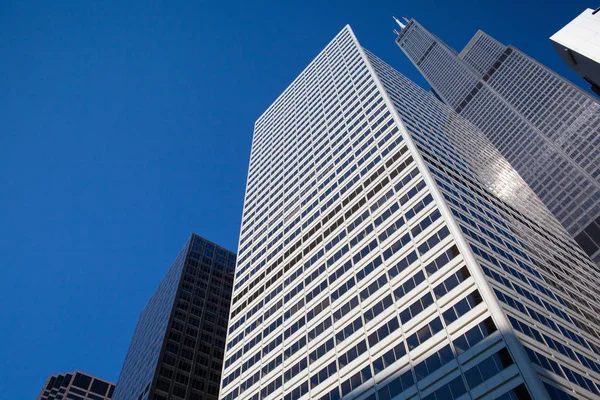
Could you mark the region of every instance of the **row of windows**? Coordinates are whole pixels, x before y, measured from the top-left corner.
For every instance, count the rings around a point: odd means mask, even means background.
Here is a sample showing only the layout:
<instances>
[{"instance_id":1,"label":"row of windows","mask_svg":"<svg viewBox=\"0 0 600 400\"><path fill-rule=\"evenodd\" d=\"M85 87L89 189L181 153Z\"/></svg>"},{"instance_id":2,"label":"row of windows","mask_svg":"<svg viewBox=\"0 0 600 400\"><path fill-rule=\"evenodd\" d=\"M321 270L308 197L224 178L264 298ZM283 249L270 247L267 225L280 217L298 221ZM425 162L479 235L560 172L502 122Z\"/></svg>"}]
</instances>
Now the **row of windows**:
<instances>
[{"instance_id":1,"label":"row of windows","mask_svg":"<svg viewBox=\"0 0 600 400\"><path fill-rule=\"evenodd\" d=\"M583 355L579 352L570 348L567 344L562 343L554 339L523 322L509 315L508 317L514 329L532 338L542 344L568 357L577 363L584 366L597 373L600 373L600 365L595 361Z\"/></svg>"},{"instance_id":2,"label":"row of windows","mask_svg":"<svg viewBox=\"0 0 600 400\"><path fill-rule=\"evenodd\" d=\"M351 279L339 287L331 293L332 302L336 300L344 294L358 282L352 276ZM381 257L378 256L370 262L360 271L356 275L358 280L360 280L377 268L382 262ZM376 241L372 241L353 257L354 264L358 262L377 246ZM337 276L339 276L351 267L351 263L347 262L331 275L329 277L329 282L334 282ZM325 280L312 291L308 292L306 301L307 305L315 295L315 290L320 292L327 287L327 282ZM390 248L395 250L396 252L403 247L403 244L407 243L411 238L407 235L400 240L394 243ZM388 250L384 251L384 255L391 256L391 251ZM435 245L437 238L430 241L429 245ZM239 335L233 339L237 342L242 335ZM341 253L340 255L333 255L336 259L341 257ZM346 245L342 250L348 250ZM227 362L226 366L230 364Z\"/></svg>"},{"instance_id":3,"label":"row of windows","mask_svg":"<svg viewBox=\"0 0 600 400\"><path fill-rule=\"evenodd\" d=\"M330 82L338 81L340 76L347 76L350 69L353 73L360 68L358 53L355 49L349 49L348 53L340 52L341 57L337 55L339 62L329 67L321 68L318 73L324 78L326 73L330 75ZM277 148L277 138L284 133L281 129L278 135L265 136L261 138L264 132L270 132L270 128L262 127L259 119L255 129L255 136L253 146L253 156L251 160L251 165L260 162L261 152L267 150L267 143L269 148ZM302 96L301 92L296 92L296 100L300 100L299 96L310 99L309 106L313 109L319 107L326 110L334 97L335 91L330 89L321 101L322 106L317 101L319 100L317 87L315 84L312 89L309 89L306 96ZM309 114L298 112L296 120L299 122ZM250 189L259 175L252 176L249 176L249 183ZM266 141L259 145L259 143L267 137L271 139L270 143ZM281 117L271 121L281 124ZM286 114L284 109L282 115L295 115L292 113ZM291 94L289 91L284 92L284 96ZM342 79L341 85L345 84ZM315 62L319 63L318 58ZM347 82L344 87L348 86ZM345 61L339 60L341 58Z\"/></svg>"},{"instance_id":4,"label":"row of windows","mask_svg":"<svg viewBox=\"0 0 600 400\"><path fill-rule=\"evenodd\" d=\"M368 92L367 92L363 98L364 99L369 99L364 102L364 107L367 107L368 103L377 97L373 96L369 98L372 92L373 94L374 87L372 84L371 86L372 89ZM244 224L246 224L248 218L254 215L255 212L250 213L251 206L245 211L244 216ZM269 214L269 216L273 215L277 209L276 205L274 209L272 206L272 210ZM314 143L315 146L324 145L319 143L320 142L326 137L324 135L323 138L317 142ZM307 179L313 178L314 174L314 173L309 175L303 184L303 187L305 184ZM282 192L283 187L276 189L275 192ZM358 109L352 117L353 118L358 115ZM348 126L349 128L355 126L352 126L350 121L347 122L351 125ZM336 160L336 166L339 161L341 157ZM241 248L244 250L248 247L246 246L245 246ZM325 133L327 132L323 129L321 133ZM272 197L270 203L274 204ZM255 240L256 238L257 240L260 235L256 235ZM276 198L278 199L282 198L280 196ZM364 134L363 137L359 139L361 140L364 138ZM290 198L289 192L288 194L288 198ZM289 204L286 208L286 209L289 208ZM305 155L309 154L307 151ZM363 80L364 83L367 80ZM290 186L288 181L288 187ZM266 205L268 203L262 203ZM243 237L247 239L247 236ZM341 155L344 156L345 154ZM273 182L273 180L270 181ZM304 191L303 194L305 193Z\"/></svg>"},{"instance_id":5,"label":"row of windows","mask_svg":"<svg viewBox=\"0 0 600 400\"><path fill-rule=\"evenodd\" d=\"M567 244L564 240L549 230L551 227L547 228L534 221L531 217L524 214L495 196L486 193L486 190L477 183L463 174L459 175L458 171L442 167L439 158L431 170L440 186L460 198L462 202L466 202L476 208L478 207L472 202L474 201L487 209L485 210L494 213L498 213L490 204L512 217L548 241L554 246L569 257L576 258L576 265L590 265L589 260L586 259L581 252L576 252L577 248ZM495 223L500 223L505 226L498 218L486 212L483 212L489 217L493 219ZM462 193L459 194L448 187L448 185L452 186ZM458 183L459 182L469 188L469 191L462 188ZM427 155L423 155L426 160L432 161ZM438 168L444 172L442 173L437 170ZM454 181L449 180L450 176ZM475 198L476 194L480 198Z\"/></svg>"},{"instance_id":6,"label":"row of windows","mask_svg":"<svg viewBox=\"0 0 600 400\"><path fill-rule=\"evenodd\" d=\"M567 338L587 349L592 351L595 353L600 355L598 348L592 343L583 338L582 336L548 318L530 307L525 305L520 301L514 299L510 296L497 290L494 290L499 300L519 311L526 316L536 321L549 328L558 334ZM486 266L482 266L487 276L495 277Z\"/></svg>"},{"instance_id":7,"label":"row of windows","mask_svg":"<svg viewBox=\"0 0 600 400\"><path fill-rule=\"evenodd\" d=\"M590 379L571 369L533 350L528 347L525 347L530 359L533 363L558 375L569 380L572 384L583 388L597 395L600 395L600 391L599 386Z\"/></svg>"},{"instance_id":8,"label":"row of windows","mask_svg":"<svg viewBox=\"0 0 600 400\"><path fill-rule=\"evenodd\" d=\"M528 278L522 273L509 266L503 262L499 262L499 266L507 272L518 279L554 300L559 301L560 298L540 284L530 278ZM509 287L514 286L514 290L520 293L525 291L524 295L556 315L571 323L574 323L571 318L563 311L537 296L530 293L526 290L515 284L511 284L507 281ZM514 261L521 267L531 273L534 271L531 267L517 259L509 256L499 249L495 247L492 243L488 243L479 238L474 234L462 226L464 232L469 236L477 239L477 241L491 248L505 257ZM542 277L535 270L535 274L540 278ZM464 221L467 218L462 215L460 215Z\"/></svg>"},{"instance_id":9,"label":"row of windows","mask_svg":"<svg viewBox=\"0 0 600 400\"><path fill-rule=\"evenodd\" d=\"M334 242L335 242L339 241L340 237L343 237L343 235L339 235L338 237L334 238ZM329 249L331 245L331 243L330 242L327 246L326 244L326 249ZM326 235L327 234L331 232L331 227L330 230L326 231ZM338 221L335 225L339 225L341 222L342 221ZM337 210L332 211L335 213ZM311 246L314 247L314 244ZM307 251L305 248L305 252ZM306 239L306 235L305 238L303 239ZM345 214L348 215L348 213ZM270 271L270 270L271 269L267 270ZM314 256L313 258L315 258ZM293 261L295 261L294 259ZM356 192L355 193L356 195ZM363 201L364 203L364 200ZM339 209L339 206L338 207ZM325 223L325 220L324 221Z\"/></svg>"},{"instance_id":10,"label":"row of windows","mask_svg":"<svg viewBox=\"0 0 600 400\"><path fill-rule=\"evenodd\" d=\"M357 146L357 144L367 137L369 137L369 139L361 148L357 150L357 155L374 141L373 137L378 137L381 133L384 130L390 125L389 121L388 124L382 126L379 131L375 131L374 135L366 135L370 131L363 132L362 136L356 140L354 146ZM314 176L314 171L305 179L301 186L304 187L303 196L317 181L311 182L310 186L306 186L307 180ZM369 121L365 121L359 130L355 131L355 133L350 133L350 136L354 139L354 135L365 128L367 128L369 122L373 121L375 114L367 119ZM240 264L243 264L243 261L246 259L247 255L242 255L248 246L248 245L241 247L242 251L241 250ZM356 170L356 165L354 165L345 175L338 180L338 184L349 175L348 174ZM337 173L348 165L354 156L355 155L351 155L351 157L346 161L344 163L336 172ZM370 129L375 129L382 123L385 118L385 115L379 119ZM350 153L350 148L348 148L334 163L333 165L337 165L342 157ZM379 143L380 148L383 143L389 139L393 134L389 133L384 140ZM242 266L244 267L238 268L238 275L247 268L247 266ZM361 159L362 160L369 157L375 150L371 150L368 154ZM277 206L269 213L269 217L270 216L275 213ZM261 225L266 219L266 217L260 222L254 225L258 226ZM372 89L368 94L369 94L375 90L375 85L371 85ZM255 240L264 232L264 228L263 231L255 236ZM309 199L307 199L302 202L303 205L307 203ZM398 144L401 140L401 138L398 139L394 145ZM383 155L385 156L389 150L384 150ZM305 216L308 210L303 211L303 216ZM325 195L321 195L321 199L322 201ZM269 234L269 238L272 235L273 231ZM384 107L383 107L378 111L383 111ZM291 196L288 192L288 199ZM366 101L368 102L371 101L372 98ZM331 191L333 187L327 190ZM382 101L381 100L380 96L378 101ZM315 192L311 196L316 194L316 189ZM327 158L324 163L328 161ZM334 176L332 175L329 179L330 179ZM257 245L253 248L256 249ZM337 149L340 149L339 145ZM279 189L275 190L279 192ZM286 228L286 231L290 228ZM354 114L357 115L357 112ZM349 140L345 141L348 142ZM288 208L289 206L285 207ZM296 223L297 221L293 222ZM323 168L318 168L321 169Z\"/></svg>"},{"instance_id":11,"label":"row of windows","mask_svg":"<svg viewBox=\"0 0 600 400\"><path fill-rule=\"evenodd\" d=\"M497 272L485 266L482 267L485 274L499 283L535 303L541 307L570 323L587 333L595 337L599 337L596 332L576 319L572 316L568 316L566 313L539 296L532 293L528 290L513 282L501 275ZM471 246L474 253L498 267L502 267L510 276L519 277L523 274L518 274L514 269L499 261L493 256L473 245ZM572 311L576 310L581 313L580 309L575 309L572 305L563 298L550 292L548 297L556 300L562 305L568 308ZM589 346L594 349L598 348L595 344L588 342ZM576 335L574 340L577 342L584 340ZM529 280L533 287L537 287L537 285L533 285L533 281Z\"/></svg>"},{"instance_id":12,"label":"row of windows","mask_svg":"<svg viewBox=\"0 0 600 400\"><path fill-rule=\"evenodd\" d=\"M352 146L356 148L356 155L357 155L373 143L374 139L378 137L385 130L390 126L390 122L383 124L384 120L390 114L386 113L367 129L370 122L372 122L377 114L375 114L365 119L365 121L359 129L355 131L354 135L361 131L363 132L361 136L353 142ZM360 159L346 172L344 176L339 178L335 184L324 192L328 193L345 179L353 172L356 170L356 166L361 164L375 152L371 150ZM267 218L278 212L279 206L271 205L271 211L259 222L253 224L254 231L259 233L254 235L255 243L265 230L259 231L260 228ZM351 146L337 158L331 166L337 166L346 155L350 154L350 158L346 161L328 179L332 179L342 169L346 167L355 156L355 155L350 153ZM316 180L309 184L307 180L313 177L315 173L311 173L300 186L303 187L303 195L314 185L316 184ZM243 265L249 254L243 254L249 245L241 247L240 257L240 261L239 263ZM247 266L248 265L238 268L237 277L246 270ZM245 221L251 216L256 212L253 212L247 216L247 210L244 215L244 221ZM392 136L388 134L385 139L379 143L379 147ZM377 97L373 96L365 101L365 108L368 103ZM371 85L371 90L366 94L369 95L376 89L374 85ZM358 146L365 138L369 138L359 149ZM310 197L301 202L303 205L309 203ZM273 189L274 192L283 194L283 191L279 189ZM290 192L288 192L286 197L289 199L293 198ZM304 217L310 210L306 209L303 213ZM394 143L392 143L393 146L397 145L401 140L398 140ZM324 163L329 161L330 158L321 157L325 159ZM325 193L320 196L321 201L326 195ZM325 183L322 183L320 187L321 192ZM316 195L317 191L316 190L310 195L312 196ZM289 191L290 185L289 181L286 186ZM383 112L383 107L377 112L379 113ZM269 236L270 238L274 231L270 231ZM343 142L342 146L346 146L348 144ZM286 206L286 209L290 207L291 203ZM337 149L341 149L340 145L338 145ZM273 225L275 221L271 221L271 225ZM286 228L286 233L290 228L291 227ZM272 198L269 203L273 204ZM298 222L299 221L294 221L292 225ZM255 245L254 250L258 247ZM350 134L351 138L354 134ZM317 168L322 170L324 168ZM280 227L279 225L276 229Z\"/></svg>"},{"instance_id":13,"label":"row of windows","mask_svg":"<svg viewBox=\"0 0 600 400\"><path fill-rule=\"evenodd\" d=\"M564 306L569 304L563 299L557 296L541 285L529 278L525 277L526 276L503 263L498 264L513 276L518 278L551 298L561 302ZM543 303L542 306L564 319L571 322L571 319L563 311L547 302L546 300L540 299L536 296L532 299L538 303ZM532 273L533 269L520 260L510 256L491 245L489 246L497 253L501 254L523 268L527 270L527 272ZM576 321L572 321L579 328L595 336L599 335L588 327L580 322ZM541 278L540 274L535 271L534 275ZM478 251L476 248L475 250L476 254ZM538 262L535 266L539 266ZM544 280L548 280L545 277Z\"/></svg>"},{"instance_id":14,"label":"row of windows","mask_svg":"<svg viewBox=\"0 0 600 400\"><path fill-rule=\"evenodd\" d=\"M313 234L304 236L302 242L298 242L288 250L284 257L280 257L277 262L273 264L263 272L259 278L255 280L241 292L237 293L234 299L233 304L237 302L251 289L261 280L272 271L278 269L278 264L280 264L287 255L291 254L294 250L300 246L300 243L305 242ZM346 202L351 200L360 192L367 186L361 184L348 198ZM362 201L364 203L368 197L380 189L375 188L364 197ZM315 244L326 238L326 236L319 235L318 240L306 248L312 246L313 248ZM232 318L244 308L244 303L242 306L237 308L232 314ZM345 214L342 220L347 219L356 209L356 205L355 208ZM248 298L245 304L248 304L251 299L255 298L258 292ZM306 254L308 250L305 248L302 254ZM292 263L288 263L288 265L292 265L296 261L292 259ZM261 287L260 291L264 291L267 287ZM339 225L340 221L335 225ZM326 224L324 220L323 225Z\"/></svg>"},{"instance_id":15,"label":"row of windows","mask_svg":"<svg viewBox=\"0 0 600 400\"><path fill-rule=\"evenodd\" d=\"M279 98L257 121L255 126L258 133L255 137L255 142L252 146L266 147L269 141L264 141L270 136L263 136L265 132L269 132L269 127L279 121L278 115L292 115L291 111L296 101L301 99L312 98L313 93L318 93L317 86L314 89L306 88L306 83L316 81L316 76L320 76L330 71L334 71L339 70L347 64L348 60L352 60L358 53L352 45L352 40L348 32L344 32L329 46L323 50L307 68ZM342 56L346 63L336 63L338 54ZM338 74L331 74L331 79L336 78ZM292 98L296 95L296 99Z\"/></svg>"},{"instance_id":16,"label":"row of windows","mask_svg":"<svg viewBox=\"0 0 600 400\"><path fill-rule=\"evenodd\" d=\"M447 363L455 359L450 346L446 345L415 366L413 370L409 370L385 384L376 391L379 400L384 399L388 400L397 396L409 388L416 382L428 376ZM471 388L475 387L512 364L512 360L505 348L482 361L465 372L465 378ZM452 399L460 396L467 390L461 376L447 384L442 386L425 398L431 399ZM406 345L402 342L374 361L373 368L376 374L406 355ZM471 338L471 347L483 339L475 339L472 332L483 332L486 336L495 331L495 326L490 317L464 334ZM369 374L352 376L356 381L356 385L347 385L345 391L342 385L342 396L346 395L365 381L354 378L358 376L369 376ZM337 388L320 399L330 399L337 398ZM452 389L464 387L464 391ZM529 397L517 397L517 399L526 399Z\"/></svg>"},{"instance_id":17,"label":"row of windows","mask_svg":"<svg viewBox=\"0 0 600 400\"><path fill-rule=\"evenodd\" d=\"M321 201L340 183L354 173L358 167L376 152L374 147L359 159L335 182L333 186L320 196ZM358 154L373 143L375 138L379 137L391 124L391 120L384 124L382 123L390 114L385 114L370 127L375 131L372 136L362 147L357 149ZM318 215L338 199L340 194L344 194L348 189L358 181L358 174L345 186L341 188L340 192L336 194L314 214L303 223L302 227L304 228L314 221ZM400 138L390 144L382 153L386 154L403 140ZM392 137L395 129L395 127L387 136L378 143L379 148ZM300 215L292 223L285 228L284 233L292 229L294 225L300 222ZM317 199L313 204L303 211L302 217L306 216L317 203ZM338 168L337 173L348 165L355 155L352 155L343 165ZM355 143L357 144L367 137L368 132L364 132L361 136ZM257 260L267 249L263 249L257 256L253 257L253 262ZM270 243L268 247L272 247L281 236L281 234ZM238 269L238 276L248 267L243 266ZM246 277L235 285L237 289L247 278ZM244 259L248 256L240 257L240 264L243 264ZM290 241L292 237L288 237L285 242L286 244ZM258 270L256 266L251 272L251 274ZM273 257L276 251L266 258ZM337 165L339 158L332 164ZM309 199L305 199L303 205L307 203ZM316 195L316 189L311 195ZM281 224L275 228L276 229L280 228ZM270 231L269 236L275 231ZM304 189L308 192L309 187ZM376 160L380 159L378 154ZM369 124L365 121L365 125ZM379 130L374 130L379 127Z\"/></svg>"},{"instance_id":18,"label":"row of windows","mask_svg":"<svg viewBox=\"0 0 600 400\"><path fill-rule=\"evenodd\" d=\"M514 270L509 272L522 280L526 280L537 289L560 302L561 304L578 313L582 313L586 314L586 319L591 318L594 322L597 318L587 313L583 310L577 308L570 304L570 302L559 296L551 292L531 279L522 279L524 278L523 274L514 273ZM573 321L579 328L594 336L598 337L600 335L586 325L578 321ZM507 257L518 265L527 270L527 272L532 273L532 269L520 260L513 257ZM540 271L547 271L554 277L558 277L562 276L551 271L545 266L537 261L531 260L535 262ZM565 314L555 307L546 302L545 306L552 312L557 313L564 318L566 314ZM543 279L551 283L554 288L564 291L563 287L558 285L545 275ZM575 297L578 301L582 301L578 295L572 296L573 293L569 292L568 291L569 297ZM533 275L541 277L537 272ZM589 305L588 301L583 301L585 304ZM559 269L558 265L554 265ZM498 249L493 249L498 252Z\"/></svg>"},{"instance_id":19,"label":"row of windows","mask_svg":"<svg viewBox=\"0 0 600 400\"><path fill-rule=\"evenodd\" d=\"M407 341L409 348L413 349L441 330L442 326L440 319L436 318L409 337ZM394 317L385 324L379 327L368 336L368 342L370 347L374 346L386 337L399 328L398 318ZM364 313L365 321L369 321L390 307L393 302L392 298L388 295L374 305ZM363 323L360 316L339 330L335 337L338 344L350 336L363 326ZM330 338L310 353L309 359L311 363L316 361L321 357L329 352L334 347L334 340ZM331 326L331 318L327 317L308 333L309 340L323 332ZM344 309L348 312L358 305L358 298L355 296L339 309ZM456 274L451 274L445 281L441 282L438 286L448 287L451 285L457 285ZM234 373L224 380L223 387L225 387L238 375ZM303 339L301 346L296 346L296 350L292 352L285 351L286 356L295 353L299 347L303 347L307 341ZM477 298L474 294L470 294L468 299ZM334 313L336 319L341 317L340 313ZM344 365L351 361L343 360L340 362ZM456 309L463 310L464 308L458 305ZM421 270L416 273L422 275Z\"/></svg>"}]
</instances>

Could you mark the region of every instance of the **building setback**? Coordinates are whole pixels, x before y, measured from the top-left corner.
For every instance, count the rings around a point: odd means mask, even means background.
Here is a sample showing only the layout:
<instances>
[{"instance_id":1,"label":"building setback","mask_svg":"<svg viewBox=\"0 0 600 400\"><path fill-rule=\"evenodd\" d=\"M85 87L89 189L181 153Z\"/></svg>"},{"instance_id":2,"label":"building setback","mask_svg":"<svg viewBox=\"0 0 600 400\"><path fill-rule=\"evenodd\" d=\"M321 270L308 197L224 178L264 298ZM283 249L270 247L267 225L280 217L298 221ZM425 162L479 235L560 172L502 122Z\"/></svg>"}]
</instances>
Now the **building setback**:
<instances>
[{"instance_id":1,"label":"building setback","mask_svg":"<svg viewBox=\"0 0 600 400\"><path fill-rule=\"evenodd\" d=\"M512 46L506 46L479 30L459 54L413 19L399 32L396 42L429 83L437 95L460 115L480 128L588 254L598 263L600 259L600 104L598 100Z\"/></svg>"},{"instance_id":2,"label":"building setback","mask_svg":"<svg viewBox=\"0 0 600 400\"><path fill-rule=\"evenodd\" d=\"M245 399L424 399L503 399L592 398L599 392L600 300L597 293L600 277L591 261L480 130L363 48L348 25L332 40L255 123L220 396L222 400Z\"/></svg>"},{"instance_id":3,"label":"building setback","mask_svg":"<svg viewBox=\"0 0 600 400\"><path fill-rule=\"evenodd\" d=\"M76 370L75 372L50 376L47 381L44 387L37 398L37 400L57 400L61 399L80 400L108 400L112 398L115 387L115 384Z\"/></svg>"},{"instance_id":4,"label":"building setback","mask_svg":"<svg viewBox=\"0 0 600 400\"><path fill-rule=\"evenodd\" d=\"M587 9L551 37L550 40L554 46L562 60L591 85L591 89L600 96L600 8L595 10Z\"/></svg>"},{"instance_id":5,"label":"building setback","mask_svg":"<svg viewBox=\"0 0 600 400\"><path fill-rule=\"evenodd\" d=\"M219 386L235 263L235 254L196 235L192 235L172 265L140 316L119 377L113 400L162 400L166 399L209 400L218 398Z\"/></svg>"}]
</instances>

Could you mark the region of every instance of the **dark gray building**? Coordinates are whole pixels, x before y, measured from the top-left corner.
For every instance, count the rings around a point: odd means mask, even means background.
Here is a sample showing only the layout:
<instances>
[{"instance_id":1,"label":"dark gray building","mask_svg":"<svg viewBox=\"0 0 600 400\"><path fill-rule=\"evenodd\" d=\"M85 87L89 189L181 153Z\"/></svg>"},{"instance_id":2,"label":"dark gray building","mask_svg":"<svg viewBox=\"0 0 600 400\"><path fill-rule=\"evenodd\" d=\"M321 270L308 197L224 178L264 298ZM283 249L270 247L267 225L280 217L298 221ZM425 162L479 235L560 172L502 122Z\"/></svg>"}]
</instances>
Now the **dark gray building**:
<instances>
[{"instance_id":1,"label":"dark gray building","mask_svg":"<svg viewBox=\"0 0 600 400\"><path fill-rule=\"evenodd\" d=\"M70 373L54 375L49 377L37 400L71 399L72 400L107 400L112 398L115 387L115 384L79 371Z\"/></svg>"},{"instance_id":2,"label":"dark gray building","mask_svg":"<svg viewBox=\"0 0 600 400\"><path fill-rule=\"evenodd\" d=\"M586 252L597 264L600 259L600 105L598 100L512 46L503 44L479 30L459 54L412 18L401 30L396 40L397 44L426 79L438 97L466 119L482 130Z\"/></svg>"},{"instance_id":3,"label":"dark gray building","mask_svg":"<svg viewBox=\"0 0 600 400\"><path fill-rule=\"evenodd\" d=\"M203 400L217 399L218 394L236 258L235 254L196 235L192 234L143 311L139 319L118 380L114 400L176 399Z\"/></svg>"}]
</instances>

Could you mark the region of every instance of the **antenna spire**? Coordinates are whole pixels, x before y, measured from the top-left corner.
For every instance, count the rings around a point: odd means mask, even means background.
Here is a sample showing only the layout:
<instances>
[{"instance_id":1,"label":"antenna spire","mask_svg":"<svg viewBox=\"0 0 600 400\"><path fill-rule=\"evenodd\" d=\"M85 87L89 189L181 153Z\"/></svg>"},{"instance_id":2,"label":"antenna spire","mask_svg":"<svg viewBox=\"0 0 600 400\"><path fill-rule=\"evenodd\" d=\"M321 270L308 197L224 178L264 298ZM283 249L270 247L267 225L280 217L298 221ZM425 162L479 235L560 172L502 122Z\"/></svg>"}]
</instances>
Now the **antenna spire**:
<instances>
[{"instance_id":1,"label":"antenna spire","mask_svg":"<svg viewBox=\"0 0 600 400\"><path fill-rule=\"evenodd\" d=\"M400 27L400 29L404 29L406 25L404 24L394 16L393 17L393 18L395 21Z\"/></svg>"}]
</instances>

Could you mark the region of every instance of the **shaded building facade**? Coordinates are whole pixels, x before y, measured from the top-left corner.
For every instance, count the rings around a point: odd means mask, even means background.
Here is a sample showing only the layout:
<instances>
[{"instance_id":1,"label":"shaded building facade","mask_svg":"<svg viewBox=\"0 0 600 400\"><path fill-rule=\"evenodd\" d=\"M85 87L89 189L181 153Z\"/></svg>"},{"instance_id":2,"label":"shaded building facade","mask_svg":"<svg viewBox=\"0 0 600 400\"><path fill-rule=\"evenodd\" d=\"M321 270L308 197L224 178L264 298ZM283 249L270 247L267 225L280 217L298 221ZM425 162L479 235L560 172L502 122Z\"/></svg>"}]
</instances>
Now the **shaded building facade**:
<instances>
[{"instance_id":1,"label":"shaded building facade","mask_svg":"<svg viewBox=\"0 0 600 400\"><path fill-rule=\"evenodd\" d=\"M507 46L479 30L459 54L412 18L401 30L395 41L428 82L439 97L460 115L480 128L581 246L596 262L600 261L600 105L598 100L512 46Z\"/></svg>"},{"instance_id":2,"label":"shaded building facade","mask_svg":"<svg viewBox=\"0 0 600 400\"><path fill-rule=\"evenodd\" d=\"M66 399L73 400L108 400L112 398L115 387L115 384L79 371L75 372L50 376L47 381L37 400L56 400Z\"/></svg>"},{"instance_id":3,"label":"shaded building facade","mask_svg":"<svg viewBox=\"0 0 600 400\"><path fill-rule=\"evenodd\" d=\"M348 25L330 42L255 123L243 214L220 397L224 400L253 399L387 400L392 399L504 399L592 398L599 393L600 322L594 314L600 313L600 300L596 289L600 282L595 266L510 164L479 129L362 47Z\"/></svg>"},{"instance_id":4,"label":"shaded building facade","mask_svg":"<svg viewBox=\"0 0 600 400\"><path fill-rule=\"evenodd\" d=\"M117 383L113 399L128 400L152 400L175 399L206 400L217 399L218 393L235 262L235 254L211 242L193 234L179 254L140 316Z\"/></svg>"}]
</instances>

